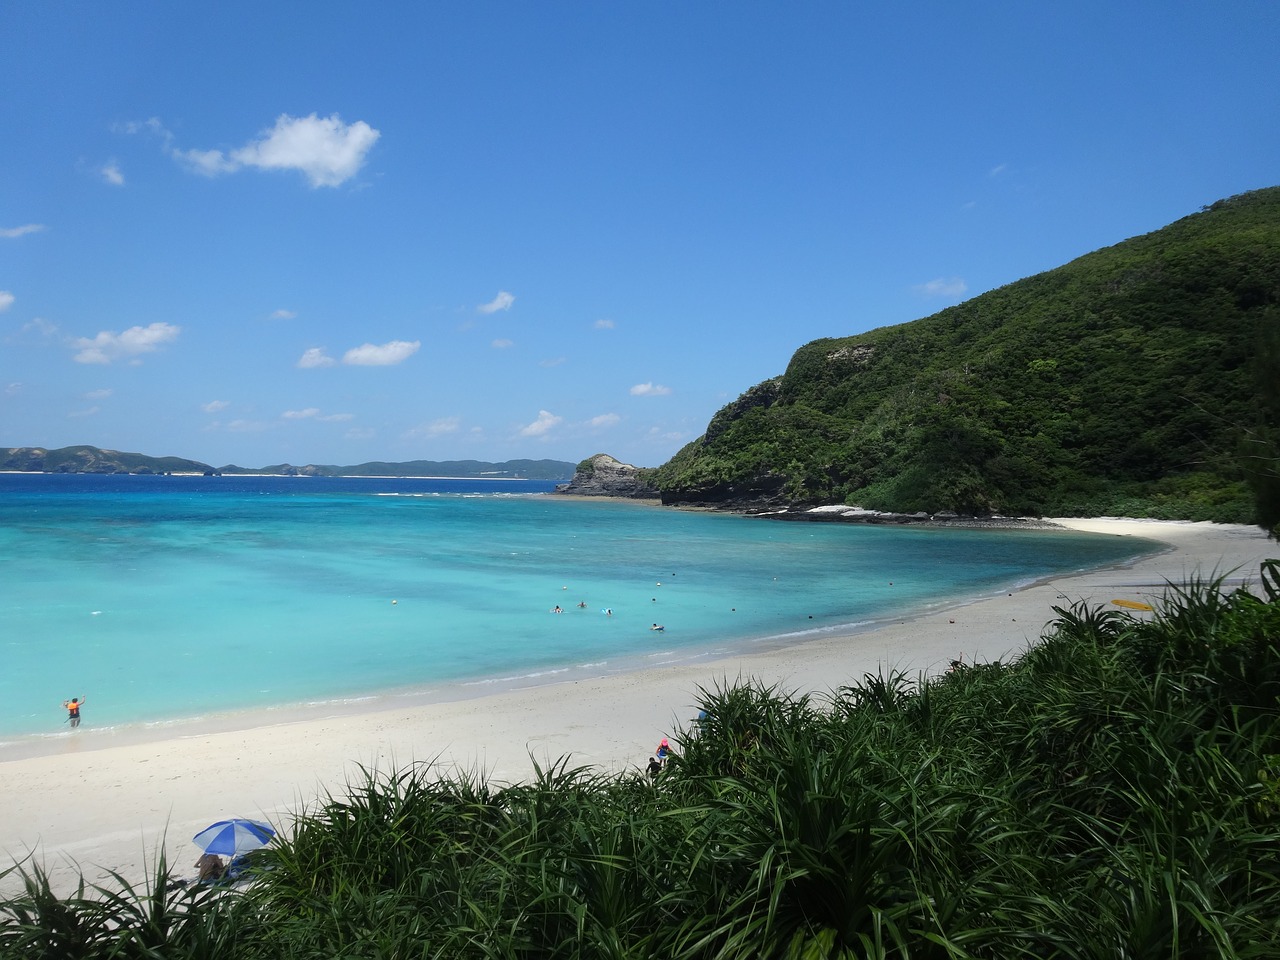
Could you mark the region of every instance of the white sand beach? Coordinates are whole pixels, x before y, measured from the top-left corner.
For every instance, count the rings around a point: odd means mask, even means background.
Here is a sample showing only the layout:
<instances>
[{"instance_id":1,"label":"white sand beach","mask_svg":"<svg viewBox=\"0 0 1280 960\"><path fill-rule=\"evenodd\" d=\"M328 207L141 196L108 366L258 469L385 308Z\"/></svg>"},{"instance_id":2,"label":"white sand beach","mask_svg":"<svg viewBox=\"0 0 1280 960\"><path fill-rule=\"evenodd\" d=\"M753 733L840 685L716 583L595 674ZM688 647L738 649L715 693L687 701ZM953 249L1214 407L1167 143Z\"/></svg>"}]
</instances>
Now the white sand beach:
<instances>
[{"instance_id":1,"label":"white sand beach","mask_svg":"<svg viewBox=\"0 0 1280 960\"><path fill-rule=\"evenodd\" d=\"M1129 565L1047 580L1012 594L992 597L848 636L826 636L785 649L761 651L613 676L517 689L453 702L411 702L394 709L269 720L248 729L204 730L189 724L126 743L92 735L92 702L82 730L57 740L46 755L13 758L0 746L0 866L31 855L45 866L60 891L72 890L81 870L89 883L111 883L109 870L135 882L143 879L163 843L179 875L191 876L197 852L188 839L211 821L234 815L288 823L288 814L327 788L338 794L359 765L388 767L429 760L484 772L493 781L519 781L530 776L531 756L543 764L570 755L572 764L612 771L643 767L659 739L694 717L697 690L747 676L794 691L826 692L884 668L915 673L940 670L962 653L966 662L1011 658L1038 639L1056 606L1082 599L1098 604L1158 597L1166 584L1197 575L1229 574L1228 583L1258 582L1260 561L1280 555L1280 546L1254 527L1200 523L1071 519L1055 521L1070 529L1159 540L1169 549Z\"/></svg>"}]
</instances>

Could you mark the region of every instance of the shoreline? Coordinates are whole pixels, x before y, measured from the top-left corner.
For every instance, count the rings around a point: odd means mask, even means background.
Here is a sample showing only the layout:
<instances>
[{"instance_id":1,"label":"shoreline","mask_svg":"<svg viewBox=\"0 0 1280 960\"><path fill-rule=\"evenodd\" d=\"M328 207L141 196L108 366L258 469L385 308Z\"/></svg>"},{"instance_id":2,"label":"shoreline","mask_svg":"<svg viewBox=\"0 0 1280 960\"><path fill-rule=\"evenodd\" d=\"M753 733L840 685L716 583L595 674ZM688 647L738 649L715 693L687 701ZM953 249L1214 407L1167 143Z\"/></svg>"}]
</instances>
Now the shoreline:
<instances>
[{"instance_id":1,"label":"shoreline","mask_svg":"<svg viewBox=\"0 0 1280 960\"><path fill-rule=\"evenodd\" d=\"M879 671L902 670L912 675L944 669L959 654L968 662L1013 658L1039 639L1056 606L1083 600L1098 605L1118 598L1148 600L1192 576L1225 576L1229 585L1258 581L1260 560L1280 556L1280 547L1255 526L1109 519L1051 521L1066 529L1156 540L1167 549L1118 566L1044 578L1010 593L974 598L858 630L819 635L790 645L691 656L673 653L670 659L615 673L577 671L551 682L504 685L449 700L441 687L409 695L340 705L327 704L214 729L197 721L151 730L146 738L90 743L89 730L60 738L54 752L10 759L0 750L0 802L10 814L0 832L0 868L33 853L49 872L56 890L70 890L83 872L88 883L110 883L110 870L134 882L144 879L162 844L179 876L196 855L187 838L215 819L241 815L288 825L288 815L328 791L339 793L359 767L386 769L420 761L483 774L494 783L527 780L534 761L544 766L568 755L571 766L590 766L608 774L642 769L658 739L693 721L698 691L749 678L790 691L821 694Z\"/></svg>"},{"instance_id":2,"label":"shoreline","mask_svg":"<svg viewBox=\"0 0 1280 960\"><path fill-rule=\"evenodd\" d=\"M777 633L753 633L710 641L706 644L647 652L634 651L583 662L546 666L527 673L493 674L412 683L324 697L269 702L187 715L129 720L103 726L91 721L76 731L63 725L56 731L0 734L0 763L66 754L72 742L77 753L141 745L198 735L244 731L286 722L329 720L403 709L415 709L436 703L458 703L589 680L601 680L653 670L686 667L800 647L827 639L850 641L890 625L965 606L1011 591L1021 591L1059 574L1043 574L1016 582L991 586L986 592L943 596L918 606L870 614L865 619L818 627L800 627ZM1005 522L1002 518L993 525L985 521L977 526L989 529L1024 529L1070 531L1061 524L1049 521ZM632 498L591 498L595 500L619 500L644 510L661 505ZM916 526L971 528L975 524L942 522L912 524ZM1119 560L1115 563L1124 567L1132 561ZM1155 548L1149 556L1164 552Z\"/></svg>"},{"instance_id":3,"label":"shoreline","mask_svg":"<svg viewBox=\"0 0 1280 960\"><path fill-rule=\"evenodd\" d=\"M365 685L333 690L245 698L244 702L201 703L195 710L145 713L131 716L117 714L104 722L101 711L89 704L86 724L73 732L65 723L0 730L0 762L65 753L73 739L77 753L138 745L197 734L235 732L290 721L331 719L395 709L410 709L436 702L457 702L586 679L598 679L676 665L691 665L813 642L828 637L851 637L873 631L905 616L913 618L1029 586L1048 573L1029 571L985 586L970 585L967 592L940 592L908 601L859 604L856 618L850 604L837 604L836 618L826 616L822 625L797 620L760 626L722 627L692 642L661 640L642 649L582 651L575 661L527 665L523 668L489 667L493 672L444 677L437 673L411 679L403 676L387 677L385 685ZM918 527L1071 531L1060 524L1042 520L1014 521L1000 518L975 524L966 521L913 524ZM607 501L640 511L663 509L659 503L631 498L563 497L550 493L534 493L529 496L580 504L586 500ZM1155 540L1124 550L1128 554L1161 549ZM388 493L377 496L413 497L418 494ZM749 515L734 515L746 520L771 519Z\"/></svg>"}]
</instances>

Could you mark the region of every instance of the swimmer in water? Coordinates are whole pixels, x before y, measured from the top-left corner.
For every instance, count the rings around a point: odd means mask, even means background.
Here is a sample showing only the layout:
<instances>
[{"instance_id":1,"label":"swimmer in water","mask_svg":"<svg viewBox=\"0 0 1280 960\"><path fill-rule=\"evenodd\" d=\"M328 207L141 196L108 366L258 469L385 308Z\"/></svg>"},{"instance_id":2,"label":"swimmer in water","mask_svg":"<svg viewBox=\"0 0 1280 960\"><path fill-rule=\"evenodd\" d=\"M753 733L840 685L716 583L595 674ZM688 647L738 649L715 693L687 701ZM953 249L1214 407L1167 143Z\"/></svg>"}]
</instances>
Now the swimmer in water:
<instances>
[{"instance_id":1,"label":"swimmer in water","mask_svg":"<svg viewBox=\"0 0 1280 960\"><path fill-rule=\"evenodd\" d=\"M655 623L650 627L651 631L656 631L660 632L665 631L665 626Z\"/></svg>"},{"instance_id":2,"label":"swimmer in water","mask_svg":"<svg viewBox=\"0 0 1280 960\"><path fill-rule=\"evenodd\" d=\"M556 605L551 612L558 614L563 612L562 608L558 605Z\"/></svg>"}]
</instances>

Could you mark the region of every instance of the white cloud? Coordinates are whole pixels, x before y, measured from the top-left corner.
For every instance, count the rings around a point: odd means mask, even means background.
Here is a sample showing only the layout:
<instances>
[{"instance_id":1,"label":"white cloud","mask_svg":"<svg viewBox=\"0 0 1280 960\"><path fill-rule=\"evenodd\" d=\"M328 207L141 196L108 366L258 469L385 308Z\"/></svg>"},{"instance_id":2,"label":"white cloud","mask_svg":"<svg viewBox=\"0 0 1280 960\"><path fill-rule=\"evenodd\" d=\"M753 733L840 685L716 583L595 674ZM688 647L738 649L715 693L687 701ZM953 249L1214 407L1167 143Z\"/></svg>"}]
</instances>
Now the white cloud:
<instances>
[{"instance_id":1,"label":"white cloud","mask_svg":"<svg viewBox=\"0 0 1280 960\"><path fill-rule=\"evenodd\" d=\"M258 138L228 153L215 149L170 150L172 155L199 173L210 176L234 172L246 167L264 170L298 170L307 177L312 187L336 187L354 177L363 164L368 153L380 136L380 132L363 121L345 125L336 113L324 119L313 113L306 117L278 116L274 127L261 132Z\"/></svg>"},{"instance_id":2,"label":"white cloud","mask_svg":"<svg viewBox=\"0 0 1280 960\"><path fill-rule=\"evenodd\" d=\"M226 424L226 430L233 432L259 432L268 429L269 424L259 421L254 421L242 419L236 419Z\"/></svg>"},{"instance_id":3,"label":"white cloud","mask_svg":"<svg viewBox=\"0 0 1280 960\"><path fill-rule=\"evenodd\" d=\"M0 237L11 239L15 239L31 233L41 232L47 228L42 224L27 224L21 226L10 228L0 228Z\"/></svg>"},{"instance_id":4,"label":"white cloud","mask_svg":"<svg viewBox=\"0 0 1280 960\"><path fill-rule=\"evenodd\" d=\"M685 432L665 430L659 427L655 426L650 428L646 435L649 440L668 443L673 442L677 442L681 443L690 436Z\"/></svg>"},{"instance_id":5,"label":"white cloud","mask_svg":"<svg viewBox=\"0 0 1280 960\"><path fill-rule=\"evenodd\" d=\"M73 358L77 363L108 364L117 359L128 359L136 363L141 354L155 352L160 346L177 338L182 328L168 323L156 322L145 327L135 326L120 333L102 331L93 338L74 338L71 346L78 351Z\"/></svg>"},{"instance_id":6,"label":"white cloud","mask_svg":"<svg viewBox=\"0 0 1280 960\"><path fill-rule=\"evenodd\" d=\"M291 420L314 419L320 422L346 422L354 419L354 415L349 413L342 413L322 415L319 408L312 407L299 410L288 410L281 414L282 419Z\"/></svg>"},{"instance_id":7,"label":"white cloud","mask_svg":"<svg viewBox=\"0 0 1280 960\"><path fill-rule=\"evenodd\" d=\"M56 337L59 333L59 329L57 325L43 318L37 317L22 326L21 332L26 333L35 333L45 338Z\"/></svg>"},{"instance_id":8,"label":"white cloud","mask_svg":"<svg viewBox=\"0 0 1280 960\"><path fill-rule=\"evenodd\" d=\"M219 150L205 150L191 149L186 151L176 150L172 151L173 156L183 162L195 172L211 177L224 173L230 173L240 169L240 165L230 160Z\"/></svg>"},{"instance_id":9,"label":"white cloud","mask_svg":"<svg viewBox=\"0 0 1280 960\"><path fill-rule=\"evenodd\" d=\"M490 314L500 311L508 311L516 299L513 295L505 291L500 291L493 300L485 304L480 305L476 308L478 312L485 314Z\"/></svg>"},{"instance_id":10,"label":"white cloud","mask_svg":"<svg viewBox=\"0 0 1280 960\"><path fill-rule=\"evenodd\" d=\"M536 420L522 428L519 432L520 436L527 437L537 437L545 435L556 426L561 423L563 418L555 415L545 410L541 410Z\"/></svg>"},{"instance_id":11,"label":"white cloud","mask_svg":"<svg viewBox=\"0 0 1280 960\"><path fill-rule=\"evenodd\" d=\"M293 311L285 309L278 309L270 314L270 319L286 320L296 318L297 314Z\"/></svg>"},{"instance_id":12,"label":"white cloud","mask_svg":"<svg viewBox=\"0 0 1280 960\"><path fill-rule=\"evenodd\" d=\"M614 413L608 413L591 418L588 422L591 427L599 428L612 426L616 424L621 420L620 416Z\"/></svg>"},{"instance_id":13,"label":"white cloud","mask_svg":"<svg viewBox=\"0 0 1280 960\"><path fill-rule=\"evenodd\" d=\"M615 322L611 319L603 318L595 321L594 326L597 329L607 330L615 328Z\"/></svg>"},{"instance_id":14,"label":"white cloud","mask_svg":"<svg viewBox=\"0 0 1280 960\"><path fill-rule=\"evenodd\" d=\"M349 430L344 434L344 438L350 440L367 440L372 439L377 435L374 429L366 427L354 428Z\"/></svg>"},{"instance_id":15,"label":"white cloud","mask_svg":"<svg viewBox=\"0 0 1280 960\"><path fill-rule=\"evenodd\" d=\"M3 312L9 309L15 301L15 297L11 292L0 290L0 312Z\"/></svg>"},{"instance_id":16,"label":"white cloud","mask_svg":"<svg viewBox=\"0 0 1280 960\"><path fill-rule=\"evenodd\" d=\"M220 400L214 400L202 405L200 409L207 413L216 413L222 411L231 405L228 401Z\"/></svg>"},{"instance_id":17,"label":"white cloud","mask_svg":"<svg viewBox=\"0 0 1280 960\"><path fill-rule=\"evenodd\" d=\"M314 347L306 350L296 363L297 367L305 369L310 368L326 367L334 365L336 362L333 358L325 354L323 348Z\"/></svg>"},{"instance_id":18,"label":"white cloud","mask_svg":"<svg viewBox=\"0 0 1280 960\"><path fill-rule=\"evenodd\" d=\"M637 384L630 388L630 394L633 396L663 396L671 394L671 388L650 382Z\"/></svg>"},{"instance_id":19,"label":"white cloud","mask_svg":"<svg viewBox=\"0 0 1280 960\"><path fill-rule=\"evenodd\" d=\"M552 368L562 365L567 362L567 358L563 356L554 358L550 358L539 361L539 366L546 368Z\"/></svg>"},{"instance_id":20,"label":"white cloud","mask_svg":"<svg viewBox=\"0 0 1280 960\"><path fill-rule=\"evenodd\" d=\"M1008 163L1002 163L988 170L988 176L992 178L998 177L1008 171Z\"/></svg>"},{"instance_id":21,"label":"white cloud","mask_svg":"<svg viewBox=\"0 0 1280 960\"><path fill-rule=\"evenodd\" d=\"M16 396L22 392L23 386L21 382L11 382L5 385L4 392L6 396Z\"/></svg>"},{"instance_id":22,"label":"white cloud","mask_svg":"<svg viewBox=\"0 0 1280 960\"><path fill-rule=\"evenodd\" d=\"M118 165L114 163L109 163L100 170L100 174L105 182L111 185L118 186L122 186L126 183L124 176Z\"/></svg>"},{"instance_id":23,"label":"white cloud","mask_svg":"<svg viewBox=\"0 0 1280 960\"><path fill-rule=\"evenodd\" d=\"M403 439L412 439L429 438L457 432L460 428L461 422L459 417L440 418L430 422L419 425L405 432Z\"/></svg>"},{"instance_id":24,"label":"white cloud","mask_svg":"<svg viewBox=\"0 0 1280 960\"><path fill-rule=\"evenodd\" d=\"M90 400L101 400L106 399L113 395L113 389L107 388L103 388L87 392L83 395L83 399Z\"/></svg>"},{"instance_id":25,"label":"white cloud","mask_svg":"<svg viewBox=\"0 0 1280 960\"><path fill-rule=\"evenodd\" d=\"M113 125L112 129L116 132L131 135L146 132L155 134L166 142L172 140L172 134L164 128L158 117L152 117L145 121L130 121Z\"/></svg>"},{"instance_id":26,"label":"white cloud","mask_svg":"<svg viewBox=\"0 0 1280 960\"><path fill-rule=\"evenodd\" d=\"M927 297L956 297L964 294L968 289L965 281L959 277L952 277L948 278L938 278L916 286L916 292Z\"/></svg>"},{"instance_id":27,"label":"white cloud","mask_svg":"<svg viewBox=\"0 0 1280 960\"><path fill-rule=\"evenodd\" d=\"M395 340L382 345L376 345L367 343L349 350L344 354L342 362L349 365L384 366L399 364L419 350L421 341L403 341Z\"/></svg>"},{"instance_id":28,"label":"white cloud","mask_svg":"<svg viewBox=\"0 0 1280 960\"><path fill-rule=\"evenodd\" d=\"M78 418L87 417L95 415L101 410L97 405L84 409L85 410L71 411L66 415L70 418Z\"/></svg>"},{"instance_id":29,"label":"white cloud","mask_svg":"<svg viewBox=\"0 0 1280 960\"><path fill-rule=\"evenodd\" d=\"M507 349L514 346L514 342L509 339L496 339L491 342L491 346L496 349Z\"/></svg>"}]
</instances>

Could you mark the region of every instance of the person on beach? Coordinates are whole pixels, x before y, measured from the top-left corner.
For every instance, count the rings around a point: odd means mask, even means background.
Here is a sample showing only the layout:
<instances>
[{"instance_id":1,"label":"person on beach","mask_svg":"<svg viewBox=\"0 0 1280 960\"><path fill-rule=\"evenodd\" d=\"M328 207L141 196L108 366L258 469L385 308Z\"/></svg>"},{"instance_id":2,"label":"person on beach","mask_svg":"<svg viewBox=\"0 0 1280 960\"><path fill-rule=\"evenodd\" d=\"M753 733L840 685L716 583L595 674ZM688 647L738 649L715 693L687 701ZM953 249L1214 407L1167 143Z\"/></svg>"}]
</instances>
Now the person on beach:
<instances>
[{"instance_id":1,"label":"person on beach","mask_svg":"<svg viewBox=\"0 0 1280 960\"><path fill-rule=\"evenodd\" d=\"M87 699L82 696L78 698L74 697L67 701L63 701L63 706L68 712L68 722L72 728L77 728L80 724L80 708Z\"/></svg>"},{"instance_id":2,"label":"person on beach","mask_svg":"<svg viewBox=\"0 0 1280 960\"><path fill-rule=\"evenodd\" d=\"M198 882L216 881L222 878L225 869L222 859L217 855L206 852L199 857L195 864L198 871Z\"/></svg>"},{"instance_id":3,"label":"person on beach","mask_svg":"<svg viewBox=\"0 0 1280 960\"><path fill-rule=\"evenodd\" d=\"M661 764L656 757L652 756L651 757L648 764L647 771L650 778L656 781L662 768Z\"/></svg>"},{"instance_id":4,"label":"person on beach","mask_svg":"<svg viewBox=\"0 0 1280 960\"><path fill-rule=\"evenodd\" d=\"M667 759L670 753L669 743L668 738L663 737L656 751L656 757L660 765L665 765Z\"/></svg>"}]
</instances>

